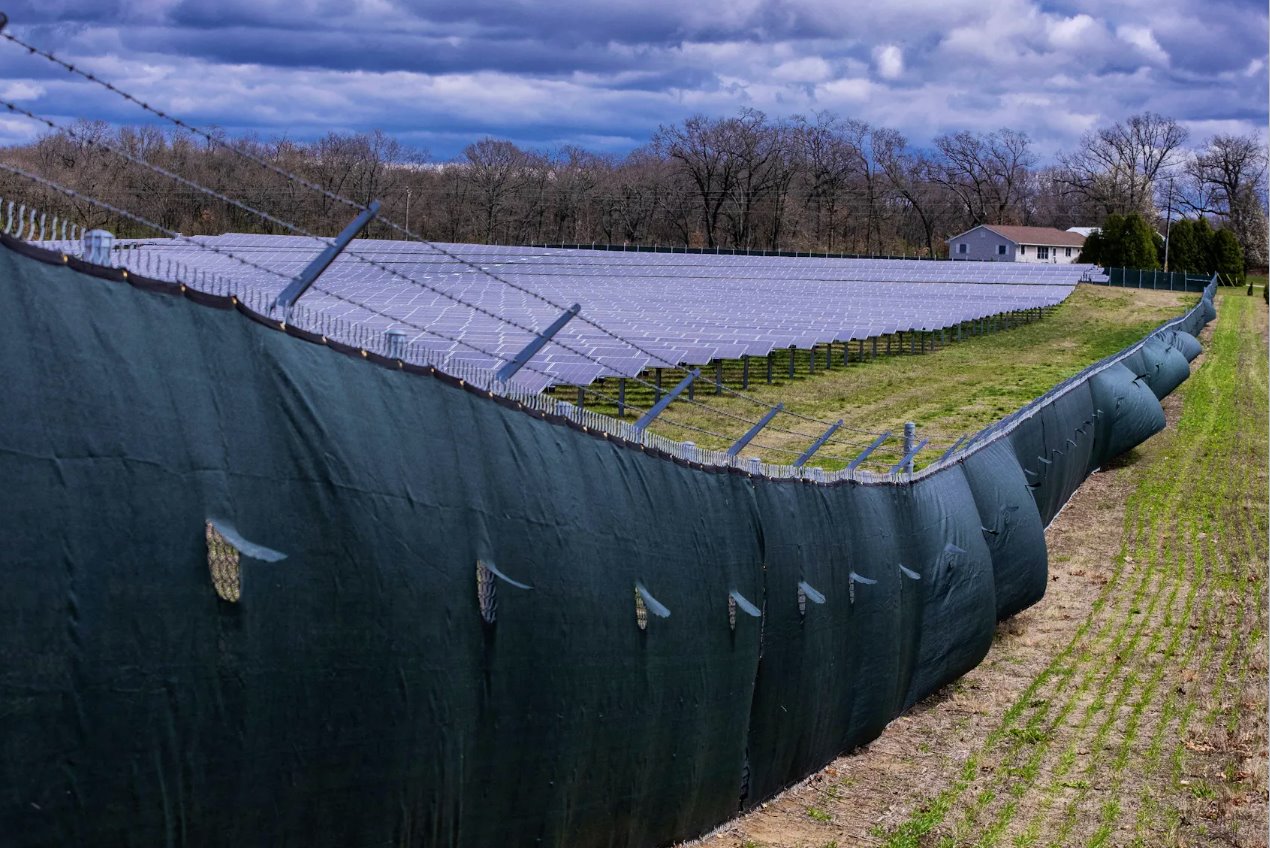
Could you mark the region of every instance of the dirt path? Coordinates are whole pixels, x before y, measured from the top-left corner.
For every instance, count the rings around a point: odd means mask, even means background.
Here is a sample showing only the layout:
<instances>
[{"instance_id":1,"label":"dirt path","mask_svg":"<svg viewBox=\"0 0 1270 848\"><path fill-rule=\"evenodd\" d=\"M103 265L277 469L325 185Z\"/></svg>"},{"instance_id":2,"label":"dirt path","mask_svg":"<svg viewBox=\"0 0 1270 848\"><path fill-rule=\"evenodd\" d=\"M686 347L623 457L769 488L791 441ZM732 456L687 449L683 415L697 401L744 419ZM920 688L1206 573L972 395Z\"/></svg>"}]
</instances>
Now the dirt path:
<instances>
[{"instance_id":1,"label":"dirt path","mask_svg":"<svg viewBox=\"0 0 1270 848\"><path fill-rule=\"evenodd\" d=\"M1262 301L1227 295L1190 380L1165 402L1169 428L1087 482L1048 531L1052 584L1044 601L1000 626L994 648L980 667L898 719L867 749L839 759L807 781L701 841L704 846L1052 846L1266 845L1266 704L1267 416L1266 309Z\"/></svg>"}]
</instances>

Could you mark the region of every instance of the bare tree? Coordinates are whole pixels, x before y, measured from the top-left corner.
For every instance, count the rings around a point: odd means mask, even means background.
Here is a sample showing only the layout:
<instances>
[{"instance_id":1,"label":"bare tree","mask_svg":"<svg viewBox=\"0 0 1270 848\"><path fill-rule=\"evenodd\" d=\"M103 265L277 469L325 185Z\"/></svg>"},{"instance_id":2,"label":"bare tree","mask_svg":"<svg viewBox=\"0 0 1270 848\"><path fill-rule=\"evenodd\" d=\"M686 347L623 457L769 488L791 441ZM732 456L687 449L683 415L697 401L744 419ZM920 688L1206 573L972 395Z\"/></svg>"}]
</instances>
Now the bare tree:
<instances>
[{"instance_id":1,"label":"bare tree","mask_svg":"<svg viewBox=\"0 0 1270 848\"><path fill-rule=\"evenodd\" d=\"M699 206L701 235L708 247L715 247L719 221L722 210L734 188L737 178L737 160L732 154L732 146L728 140L729 128L726 121L709 119L701 114L686 119L681 126L661 126L653 137L652 148L658 153L678 163L682 172L695 186Z\"/></svg>"},{"instance_id":2,"label":"bare tree","mask_svg":"<svg viewBox=\"0 0 1270 848\"><path fill-rule=\"evenodd\" d=\"M1211 215L1224 220L1239 241L1248 264L1259 266L1266 263L1266 200L1267 154L1264 144L1254 135L1216 135L1187 163L1185 169L1187 190L1181 193L1184 203L1197 213Z\"/></svg>"},{"instance_id":3,"label":"bare tree","mask_svg":"<svg viewBox=\"0 0 1270 848\"><path fill-rule=\"evenodd\" d=\"M967 225L1020 223L1025 206L1028 175L1037 160L1030 150L1030 141L1026 133L1005 129L986 134L960 133L938 137L934 141L941 157L931 175L933 179L946 187L960 202L964 209Z\"/></svg>"},{"instance_id":4,"label":"bare tree","mask_svg":"<svg viewBox=\"0 0 1270 848\"><path fill-rule=\"evenodd\" d=\"M525 163L525 154L513 143L486 137L468 146L463 152L466 159L463 175L471 182L475 203L481 219L481 237L485 243L494 243L497 228L504 223L504 217L517 186L517 182Z\"/></svg>"},{"instance_id":5,"label":"bare tree","mask_svg":"<svg viewBox=\"0 0 1270 848\"><path fill-rule=\"evenodd\" d=\"M1155 194L1159 180L1167 175L1177 164L1188 133L1176 120L1148 112L1129 117L1125 122L1084 134L1077 152L1059 156L1065 181L1076 191L1102 208L1105 214L1125 214L1137 212L1152 218L1155 213Z\"/></svg>"},{"instance_id":6,"label":"bare tree","mask_svg":"<svg viewBox=\"0 0 1270 848\"><path fill-rule=\"evenodd\" d=\"M804 231L803 237L816 246L824 245L826 250L834 252L840 210L853 164L854 154L845 138L841 120L825 110L810 118L795 116L792 143L795 151L803 207L810 217L811 232Z\"/></svg>"},{"instance_id":7,"label":"bare tree","mask_svg":"<svg viewBox=\"0 0 1270 848\"><path fill-rule=\"evenodd\" d=\"M937 166L927 155L909 149L905 137L896 130L882 129L874 132L873 147L879 165L898 201L915 221L920 229L920 242L924 244L928 255L932 258L942 253L942 243L937 242L937 235L948 234L950 219L950 196L939 182L931 176Z\"/></svg>"},{"instance_id":8,"label":"bare tree","mask_svg":"<svg viewBox=\"0 0 1270 848\"><path fill-rule=\"evenodd\" d=\"M730 161L733 178L725 195L724 216L727 220L731 245L747 249L753 246L756 210L780 186L786 183L786 132L783 126L770 123L762 112L748 108L742 110L738 117L719 122L718 137L725 159Z\"/></svg>"}]
</instances>

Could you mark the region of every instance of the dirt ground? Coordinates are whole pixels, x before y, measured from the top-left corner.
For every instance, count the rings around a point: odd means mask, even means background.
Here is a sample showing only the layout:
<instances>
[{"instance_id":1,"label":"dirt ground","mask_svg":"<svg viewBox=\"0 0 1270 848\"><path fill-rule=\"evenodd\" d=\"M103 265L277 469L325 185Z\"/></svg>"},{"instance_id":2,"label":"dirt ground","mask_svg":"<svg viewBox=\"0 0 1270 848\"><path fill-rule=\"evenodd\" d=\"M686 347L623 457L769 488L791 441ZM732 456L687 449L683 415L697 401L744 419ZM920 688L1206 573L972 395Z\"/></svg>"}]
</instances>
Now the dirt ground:
<instances>
[{"instance_id":1,"label":"dirt ground","mask_svg":"<svg viewBox=\"0 0 1270 848\"><path fill-rule=\"evenodd\" d=\"M1177 846L1220 845L1260 848L1266 845L1265 470L1233 482L1185 483L1229 458L1210 449L1228 418L1218 409L1203 419L1213 432L1178 436L1184 391L1165 399L1168 429L1088 480L1047 531L1051 586L1040 604L999 625L994 647L980 666L894 721L878 739L693 844L712 848L827 848L831 846L1090 845ZM1231 368L1260 375L1262 385L1239 400L1256 422L1247 444L1227 446L1232 455L1265 463L1265 366L1246 343L1222 345ZM1242 333L1261 337L1264 357L1265 311L1240 302ZM1209 388L1198 387L1195 416L1207 411ZM1249 521L1228 520L1232 503Z\"/></svg>"}]
</instances>

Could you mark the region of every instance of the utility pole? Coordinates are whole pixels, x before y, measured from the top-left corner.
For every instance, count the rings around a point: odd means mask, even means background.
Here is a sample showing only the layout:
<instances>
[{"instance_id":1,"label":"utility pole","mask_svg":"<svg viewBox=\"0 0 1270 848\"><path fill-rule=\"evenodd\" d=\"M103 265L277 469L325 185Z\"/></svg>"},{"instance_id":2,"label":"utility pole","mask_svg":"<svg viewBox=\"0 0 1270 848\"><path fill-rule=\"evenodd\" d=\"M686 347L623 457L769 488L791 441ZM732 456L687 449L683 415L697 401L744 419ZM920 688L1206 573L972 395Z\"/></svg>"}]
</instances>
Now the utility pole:
<instances>
[{"instance_id":1,"label":"utility pole","mask_svg":"<svg viewBox=\"0 0 1270 848\"><path fill-rule=\"evenodd\" d=\"M1174 182L1172 177L1170 177L1168 198L1166 223L1164 269L1166 273L1169 271L1169 247L1171 228L1171 220L1173 193L1173 186Z\"/></svg>"},{"instance_id":2,"label":"utility pole","mask_svg":"<svg viewBox=\"0 0 1270 848\"><path fill-rule=\"evenodd\" d=\"M406 193L405 224L405 228L409 233L410 227L410 210L411 188L407 186Z\"/></svg>"}]
</instances>

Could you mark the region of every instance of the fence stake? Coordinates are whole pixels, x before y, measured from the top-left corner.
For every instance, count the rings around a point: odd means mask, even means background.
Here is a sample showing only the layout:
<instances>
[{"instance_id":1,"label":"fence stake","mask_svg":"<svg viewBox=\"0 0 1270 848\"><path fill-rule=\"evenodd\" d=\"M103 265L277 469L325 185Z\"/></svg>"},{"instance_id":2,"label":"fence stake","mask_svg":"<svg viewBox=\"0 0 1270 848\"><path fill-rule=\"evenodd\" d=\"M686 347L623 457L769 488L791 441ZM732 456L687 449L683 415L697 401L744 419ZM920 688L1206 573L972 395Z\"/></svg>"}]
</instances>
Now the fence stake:
<instances>
[{"instance_id":1,"label":"fence stake","mask_svg":"<svg viewBox=\"0 0 1270 848\"><path fill-rule=\"evenodd\" d=\"M694 380L700 375L700 369L693 369L677 386L669 391L633 425L635 429L642 432L650 424L663 412L678 395L691 385Z\"/></svg>"},{"instance_id":2,"label":"fence stake","mask_svg":"<svg viewBox=\"0 0 1270 848\"><path fill-rule=\"evenodd\" d=\"M915 456L928 444L928 440L923 440L905 454L902 460L890 469L890 473L894 474L902 470L907 470L908 474L913 474L913 461Z\"/></svg>"},{"instance_id":3,"label":"fence stake","mask_svg":"<svg viewBox=\"0 0 1270 848\"><path fill-rule=\"evenodd\" d=\"M297 301L348 245L355 236L376 216L380 208L379 200L373 200L336 238L333 243L320 253L277 297L274 305L289 308Z\"/></svg>"},{"instance_id":4,"label":"fence stake","mask_svg":"<svg viewBox=\"0 0 1270 848\"><path fill-rule=\"evenodd\" d=\"M736 456L773 418L783 410L783 403L779 403L773 407L744 435L727 450L727 456L732 457Z\"/></svg>"},{"instance_id":5,"label":"fence stake","mask_svg":"<svg viewBox=\"0 0 1270 848\"><path fill-rule=\"evenodd\" d=\"M853 471L873 452L891 436L891 431L886 431L878 437L847 466L848 472Z\"/></svg>"},{"instance_id":6,"label":"fence stake","mask_svg":"<svg viewBox=\"0 0 1270 848\"><path fill-rule=\"evenodd\" d=\"M794 467L802 467L811 457L843 424L843 420L839 419L838 421L830 426L794 463Z\"/></svg>"},{"instance_id":7,"label":"fence stake","mask_svg":"<svg viewBox=\"0 0 1270 848\"><path fill-rule=\"evenodd\" d=\"M940 458L940 462L948 458L952 455L967 437L966 435L962 435L950 446Z\"/></svg>"},{"instance_id":8,"label":"fence stake","mask_svg":"<svg viewBox=\"0 0 1270 848\"><path fill-rule=\"evenodd\" d=\"M509 362L504 365L497 373L497 379L505 383L527 364L532 357L543 347L574 317L580 312L581 306L575 303L563 313L550 325L533 339ZM286 293L278 298L281 305ZM293 300L285 305L290 306Z\"/></svg>"}]
</instances>

